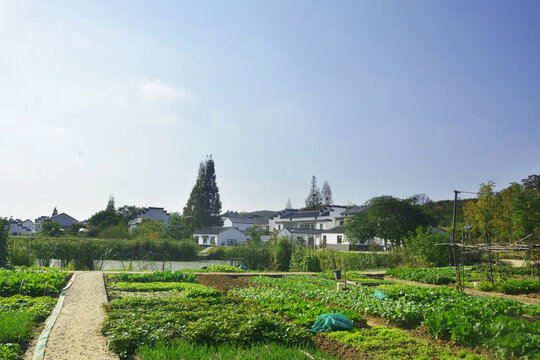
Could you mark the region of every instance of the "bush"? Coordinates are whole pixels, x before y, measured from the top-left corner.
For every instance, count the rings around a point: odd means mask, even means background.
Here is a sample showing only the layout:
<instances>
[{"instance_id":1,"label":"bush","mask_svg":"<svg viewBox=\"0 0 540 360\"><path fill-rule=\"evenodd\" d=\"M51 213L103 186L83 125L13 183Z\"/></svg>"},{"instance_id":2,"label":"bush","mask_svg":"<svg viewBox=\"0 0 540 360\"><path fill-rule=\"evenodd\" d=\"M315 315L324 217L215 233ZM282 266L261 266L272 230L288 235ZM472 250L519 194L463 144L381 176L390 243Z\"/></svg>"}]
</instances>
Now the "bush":
<instances>
[{"instance_id":1,"label":"bush","mask_svg":"<svg viewBox=\"0 0 540 360\"><path fill-rule=\"evenodd\" d=\"M415 232L409 232L409 236L404 240L408 250L414 254L423 258L429 262L434 266L444 266L448 265L448 247L444 246L436 246L436 244L445 243L449 243L449 238L447 234L432 232L429 228L418 227Z\"/></svg>"},{"instance_id":2,"label":"bush","mask_svg":"<svg viewBox=\"0 0 540 360\"><path fill-rule=\"evenodd\" d=\"M293 251L290 263L290 271L315 272L321 272L321 265L319 259L314 251L310 250L303 246L297 246Z\"/></svg>"},{"instance_id":3,"label":"bush","mask_svg":"<svg viewBox=\"0 0 540 360\"><path fill-rule=\"evenodd\" d=\"M8 248L8 258L10 266L25 266L29 267L34 266L36 262L36 258L34 254L29 250L25 247L18 244L14 244L13 246Z\"/></svg>"},{"instance_id":4,"label":"bush","mask_svg":"<svg viewBox=\"0 0 540 360\"><path fill-rule=\"evenodd\" d=\"M42 224L40 234L44 236L59 237L63 235L64 235L64 228L58 222L54 221L47 221Z\"/></svg>"},{"instance_id":5,"label":"bush","mask_svg":"<svg viewBox=\"0 0 540 360\"><path fill-rule=\"evenodd\" d=\"M241 268L230 265L222 264L224 265L214 265L209 267L208 270L211 272L242 272L246 271L242 269Z\"/></svg>"}]
</instances>

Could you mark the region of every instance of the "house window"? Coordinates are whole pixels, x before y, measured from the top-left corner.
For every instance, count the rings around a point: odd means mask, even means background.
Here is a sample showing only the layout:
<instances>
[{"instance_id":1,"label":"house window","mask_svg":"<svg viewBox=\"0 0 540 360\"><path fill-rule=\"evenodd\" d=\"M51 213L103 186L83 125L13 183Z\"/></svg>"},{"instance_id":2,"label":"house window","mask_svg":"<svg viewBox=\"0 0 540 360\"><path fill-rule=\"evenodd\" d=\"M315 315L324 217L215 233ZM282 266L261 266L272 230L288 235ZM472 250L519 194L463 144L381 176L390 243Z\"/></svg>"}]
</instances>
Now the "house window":
<instances>
[{"instance_id":1,"label":"house window","mask_svg":"<svg viewBox=\"0 0 540 360\"><path fill-rule=\"evenodd\" d=\"M340 244L342 243L342 235L337 235L337 243Z\"/></svg>"},{"instance_id":2,"label":"house window","mask_svg":"<svg viewBox=\"0 0 540 360\"><path fill-rule=\"evenodd\" d=\"M327 244L327 236L325 235L323 235L323 244Z\"/></svg>"},{"instance_id":3,"label":"house window","mask_svg":"<svg viewBox=\"0 0 540 360\"><path fill-rule=\"evenodd\" d=\"M281 230L281 225L282 224L278 225L278 230Z\"/></svg>"},{"instance_id":4,"label":"house window","mask_svg":"<svg viewBox=\"0 0 540 360\"><path fill-rule=\"evenodd\" d=\"M323 224L319 224L319 229L322 230L323 230Z\"/></svg>"},{"instance_id":5,"label":"house window","mask_svg":"<svg viewBox=\"0 0 540 360\"><path fill-rule=\"evenodd\" d=\"M344 225L344 220L340 220L340 226Z\"/></svg>"}]
</instances>

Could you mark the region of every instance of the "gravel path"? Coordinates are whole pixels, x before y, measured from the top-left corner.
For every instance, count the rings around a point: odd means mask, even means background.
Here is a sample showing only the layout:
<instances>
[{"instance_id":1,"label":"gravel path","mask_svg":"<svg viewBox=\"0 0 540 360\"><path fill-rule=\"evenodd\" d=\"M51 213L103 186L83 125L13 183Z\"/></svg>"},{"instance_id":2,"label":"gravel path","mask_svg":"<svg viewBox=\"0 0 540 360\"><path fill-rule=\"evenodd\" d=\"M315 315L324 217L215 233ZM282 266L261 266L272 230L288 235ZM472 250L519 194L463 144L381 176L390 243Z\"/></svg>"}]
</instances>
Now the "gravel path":
<instances>
[{"instance_id":1,"label":"gravel path","mask_svg":"<svg viewBox=\"0 0 540 360\"><path fill-rule=\"evenodd\" d=\"M102 272L77 272L72 286L67 290L64 305L49 337L45 353L44 360L71 360L94 359L106 360L113 359L118 360L118 357L107 348L106 339L101 333L100 329L106 313L101 305L107 302ZM33 349L28 350L25 359L33 359Z\"/></svg>"}]
</instances>

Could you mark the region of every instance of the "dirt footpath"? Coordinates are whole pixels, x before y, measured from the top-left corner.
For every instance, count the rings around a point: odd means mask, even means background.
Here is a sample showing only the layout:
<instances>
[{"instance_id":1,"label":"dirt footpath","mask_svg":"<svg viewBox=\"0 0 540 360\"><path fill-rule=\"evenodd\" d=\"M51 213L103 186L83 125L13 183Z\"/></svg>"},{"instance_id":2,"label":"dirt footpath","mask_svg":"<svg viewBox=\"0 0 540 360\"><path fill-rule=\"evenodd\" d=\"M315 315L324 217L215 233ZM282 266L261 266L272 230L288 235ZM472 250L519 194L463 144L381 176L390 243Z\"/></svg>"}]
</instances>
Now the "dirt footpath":
<instances>
[{"instance_id":1,"label":"dirt footpath","mask_svg":"<svg viewBox=\"0 0 540 360\"><path fill-rule=\"evenodd\" d=\"M72 285L66 292L66 296L63 307L48 339L44 360L71 360L94 359L106 360L113 359L118 360L118 357L107 348L106 339L101 333L100 329L106 313L101 305L107 302L102 272L78 272ZM33 359L33 348L27 351L25 359Z\"/></svg>"}]
</instances>

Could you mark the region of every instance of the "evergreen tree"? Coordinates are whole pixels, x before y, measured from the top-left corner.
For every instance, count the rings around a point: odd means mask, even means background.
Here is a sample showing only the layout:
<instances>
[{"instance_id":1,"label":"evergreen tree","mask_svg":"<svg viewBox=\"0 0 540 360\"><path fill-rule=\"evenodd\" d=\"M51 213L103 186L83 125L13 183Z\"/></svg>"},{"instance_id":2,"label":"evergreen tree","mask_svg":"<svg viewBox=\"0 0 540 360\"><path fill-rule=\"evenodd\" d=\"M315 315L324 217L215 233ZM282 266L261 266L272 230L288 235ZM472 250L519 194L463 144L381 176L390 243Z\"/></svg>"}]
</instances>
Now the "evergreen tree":
<instances>
[{"instance_id":1,"label":"evergreen tree","mask_svg":"<svg viewBox=\"0 0 540 360\"><path fill-rule=\"evenodd\" d=\"M323 185L321 193L322 197L323 204L326 205L333 205L332 192L327 180L326 179Z\"/></svg>"},{"instance_id":2,"label":"evergreen tree","mask_svg":"<svg viewBox=\"0 0 540 360\"><path fill-rule=\"evenodd\" d=\"M52 213L51 217L58 215L58 212L56 206L55 206Z\"/></svg>"},{"instance_id":3,"label":"evergreen tree","mask_svg":"<svg viewBox=\"0 0 540 360\"><path fill-rule=\"evenodd\" d=\"M112 195L110 195L106 209L106 210L110 210L115 211L115 203L114 196Z\"/></svg>"},{"instance_id":4,"label":"evergreen tree","mask_svg":"<svg viewBox=\"0 0 540 360\"><path fill-rule=\"evenodd\" d=\"M211 157L200 163L197 179L183 212L183 216L185 217L187 230L192 233L194 231L209 226L218 226L222 224L221 218L219 216L221 209L221 203L219 195L219 190L216 181L215 167L213 159Z\"/></svg>"},{"instance_id":5,"label":"evergreen tree","mask_svg":"<svg viewBox=\"0 0 540 360\"><path fill-rule=\"evenodd\" d=\"M318 186L317 185L317 181L315 176L312 177L312 178L310 190L309 194L305 201L306 206L305 210L319 210L322 206L322 199L321 192Z\"/></svg>"}]
</instances>

